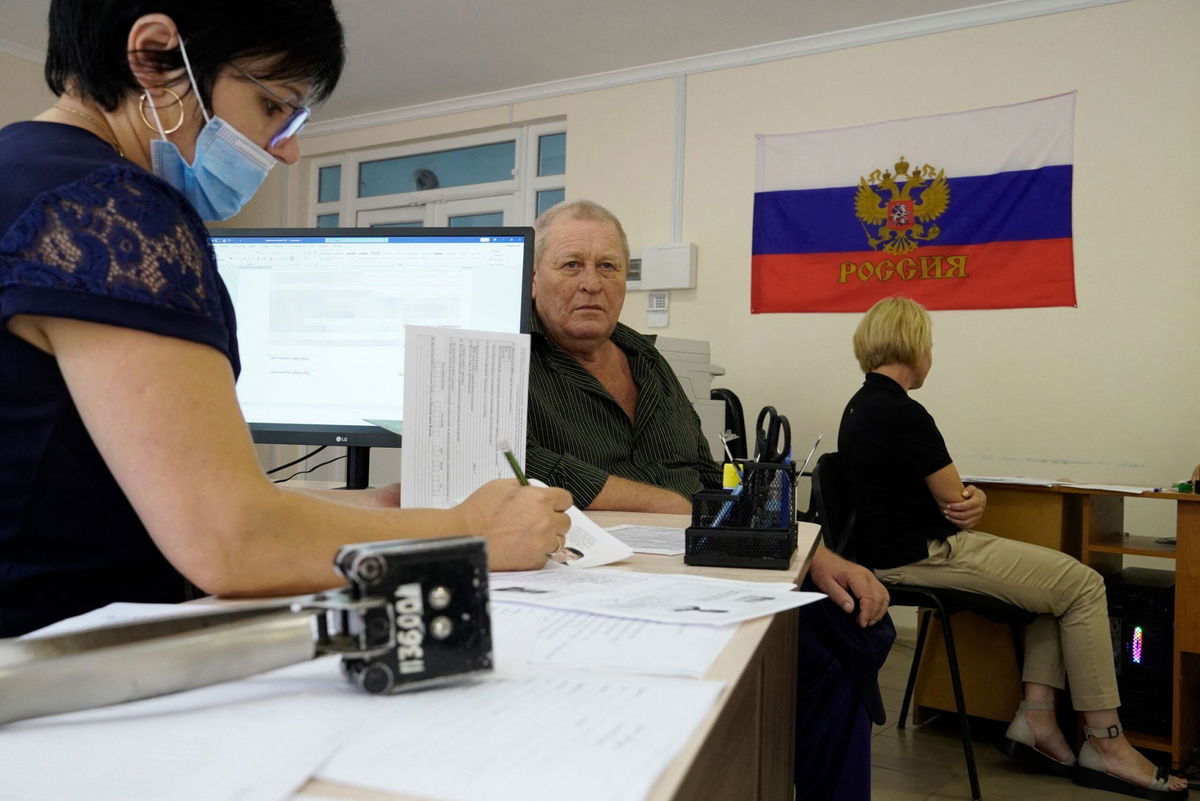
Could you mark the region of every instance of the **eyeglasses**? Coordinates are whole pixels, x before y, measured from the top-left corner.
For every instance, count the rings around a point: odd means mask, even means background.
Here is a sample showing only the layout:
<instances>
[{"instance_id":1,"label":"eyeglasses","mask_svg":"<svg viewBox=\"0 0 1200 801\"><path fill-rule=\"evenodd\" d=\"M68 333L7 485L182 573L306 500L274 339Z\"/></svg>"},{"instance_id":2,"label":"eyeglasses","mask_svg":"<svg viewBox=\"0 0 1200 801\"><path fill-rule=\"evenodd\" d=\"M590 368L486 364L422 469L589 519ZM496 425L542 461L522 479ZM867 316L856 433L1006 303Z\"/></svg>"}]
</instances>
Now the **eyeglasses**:
<instances>
[{"instance_id":1,"label":"eyeglasses","mask_svg":"<svg viewBox=\"0 0 1200 801\"><path fill-rule=\"evenodd\" d=\"M295 135L307 124L311 115L311 109L282 97L259 80L235 64L229 64L243 76L275 98L293 109L280 128L269 140L267 144L268 148L273 148Z\"/></svg>"}]
</instances>

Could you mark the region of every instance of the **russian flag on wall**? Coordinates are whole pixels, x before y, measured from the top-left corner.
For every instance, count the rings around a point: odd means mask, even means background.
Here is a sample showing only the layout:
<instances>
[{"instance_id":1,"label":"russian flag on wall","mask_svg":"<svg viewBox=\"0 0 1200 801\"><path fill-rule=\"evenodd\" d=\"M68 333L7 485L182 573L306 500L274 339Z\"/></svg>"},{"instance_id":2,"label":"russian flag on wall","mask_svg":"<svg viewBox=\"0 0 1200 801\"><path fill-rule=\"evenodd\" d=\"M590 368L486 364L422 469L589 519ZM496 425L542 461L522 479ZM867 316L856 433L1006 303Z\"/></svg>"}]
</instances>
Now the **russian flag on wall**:
<instances>
[{"instance_id":1,"label":"russian flag on wall","mask_svg":"<svg viewBox=\"0 0 1200 801\"><path fill-rule=\"evenodd\" d=\"M1017 104L816 132L758 136L751 289L751 312L862 312L883 297L905 294L931 309L984 309L1075 305L1071 212L1073 124L1075 93Z\"/></svg>"}]
</instances>

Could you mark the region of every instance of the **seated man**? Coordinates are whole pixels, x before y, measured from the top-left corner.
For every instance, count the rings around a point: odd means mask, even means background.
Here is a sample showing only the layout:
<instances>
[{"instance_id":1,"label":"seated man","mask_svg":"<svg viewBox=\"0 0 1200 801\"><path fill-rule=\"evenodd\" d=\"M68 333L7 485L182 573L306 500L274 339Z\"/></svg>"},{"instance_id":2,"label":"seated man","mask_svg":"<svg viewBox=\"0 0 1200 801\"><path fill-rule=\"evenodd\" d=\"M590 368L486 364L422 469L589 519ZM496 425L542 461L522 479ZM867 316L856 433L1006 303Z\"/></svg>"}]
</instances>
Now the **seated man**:
<instances>
[{"instance_id":1,"label":"seated man","mask_svg":"<svg viewBox=\"0 0 1200 801\"><path fill-rule=\"evenodd\" d=\"M650 340L618 322L625 295L629 250L625 233L616 217L596 203L581 200L561 203L543 213L535 223L534 308L526 459L528 475L570 491L578 508L690 514L692 492L720 486L720 472L711 457L697 417L675 374ZM871 572L819 546L809 570L810 585L829 595L830 600L802 608L800 671L797 702L796 777L799 798L869 799L870 721L883 722L875 676L895 635L887 613L888 593Z\"/></svg>"},{"instance_id":2,"label":"seated man","mask_svg":"<svg viewBox=\"0 0 1200 801\"><path fill-rule=\"evenodd\" d=\"M624 299L629 250L626 235L614 215L591 201L575 201L554 206L535 221L535 263L532 292L534 304L526 467L528 475L570 491L577 507L590 509L690 513L690 494L702 488L720 488L722 475L712 459L696 413L670 366L647 337L618 322Z\"/></svg>"}]
</instances>

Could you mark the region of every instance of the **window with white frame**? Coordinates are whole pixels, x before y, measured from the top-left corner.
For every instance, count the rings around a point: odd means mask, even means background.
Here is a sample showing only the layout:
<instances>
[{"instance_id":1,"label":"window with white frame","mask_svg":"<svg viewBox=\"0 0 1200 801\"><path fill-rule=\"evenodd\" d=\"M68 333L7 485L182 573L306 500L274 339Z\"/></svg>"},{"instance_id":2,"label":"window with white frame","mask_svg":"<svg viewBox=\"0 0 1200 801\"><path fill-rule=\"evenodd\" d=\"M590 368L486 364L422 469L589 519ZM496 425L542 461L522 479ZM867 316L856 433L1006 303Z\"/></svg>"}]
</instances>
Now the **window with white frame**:
<instances>
[{"instance_id":1,"label":"window with white frame","mask_svg":"<svg viewBox=\"0 0 1200 801\"><path fill-rule=\"evenodd\" d=\"M313 161L315 196L311 219L317 227L434 227L528 225L547 208L564 199L566 140L565 121L524 126L488 132L322 157Z\"/></svg>"}]
</instances>

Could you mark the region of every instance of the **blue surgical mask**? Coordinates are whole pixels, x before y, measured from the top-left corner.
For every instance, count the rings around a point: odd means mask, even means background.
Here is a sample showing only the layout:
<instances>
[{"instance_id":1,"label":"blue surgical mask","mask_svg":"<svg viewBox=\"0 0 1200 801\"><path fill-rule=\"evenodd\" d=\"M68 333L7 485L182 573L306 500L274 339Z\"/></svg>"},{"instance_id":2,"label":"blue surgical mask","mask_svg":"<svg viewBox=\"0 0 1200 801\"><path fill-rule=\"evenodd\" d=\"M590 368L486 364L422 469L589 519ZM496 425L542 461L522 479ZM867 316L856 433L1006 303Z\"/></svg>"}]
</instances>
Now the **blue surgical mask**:
<instances>
[{"instance_id":1,"label":"blue surgical mask","mask_svg":"<svg viewBox=\"0 0 1200 801\"><path fill-rule=\"evenodd\" d=\"M150 140L152 172L184 194L204 221L223 221L239 212L260 187L276 159L221 118L209 115L201 100L199 105L206 122L197 139L193 162L189 166L174 143L169 142L156 110L147 93L147 101L162 138ZM182 42L179 47L190 82L198 100L200 96Z\"/></svg>"}]
</instances>

